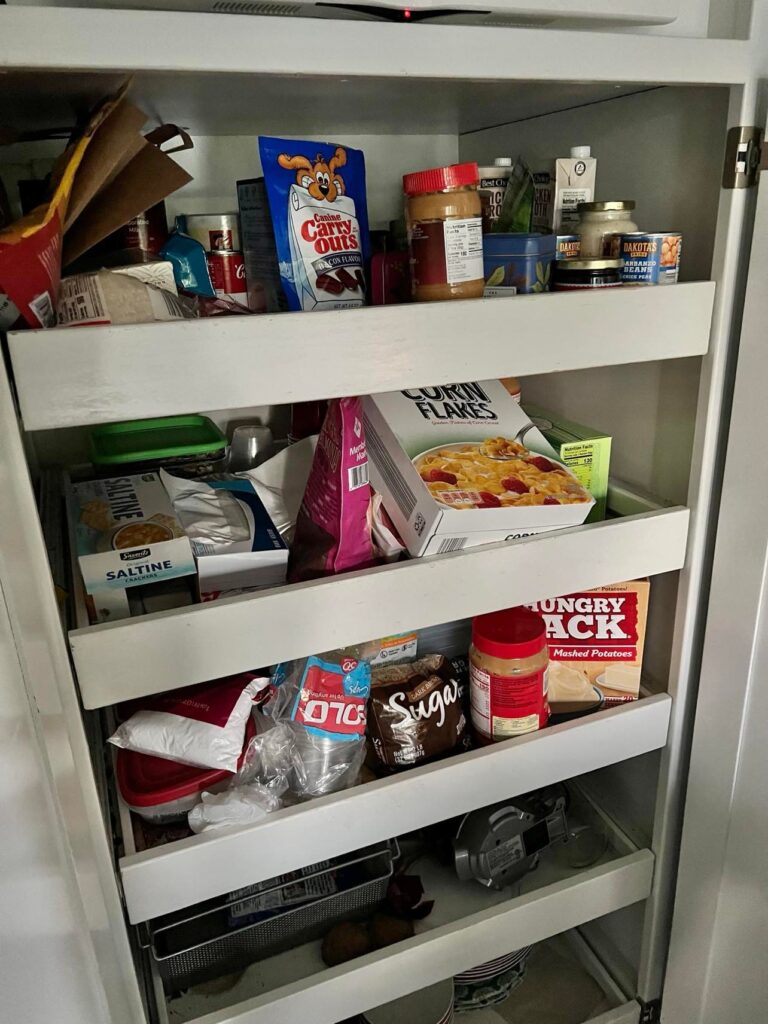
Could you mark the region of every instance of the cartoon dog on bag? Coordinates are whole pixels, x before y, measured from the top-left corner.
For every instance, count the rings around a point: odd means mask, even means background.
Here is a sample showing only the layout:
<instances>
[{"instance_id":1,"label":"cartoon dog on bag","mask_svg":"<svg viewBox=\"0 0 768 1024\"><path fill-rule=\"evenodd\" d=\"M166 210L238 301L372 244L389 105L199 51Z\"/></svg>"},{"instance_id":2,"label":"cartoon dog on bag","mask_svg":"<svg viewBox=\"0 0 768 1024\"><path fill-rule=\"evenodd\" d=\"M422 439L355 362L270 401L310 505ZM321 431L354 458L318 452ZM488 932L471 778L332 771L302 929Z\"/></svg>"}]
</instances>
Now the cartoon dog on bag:
<instances>
[{"instance_id":1,"label":"cartoon dog on bag","mask_svg":"<svg viewBox=\"0 0 768 1024\"><path fill-rule=\"evenodd\" d=\"M286 154L279 154L277 162L283 169L296 170L296 185L307 190L312 197L320 201L335 202L337 196L346 194L343 178L337 172L337 168L345 166L347 159L345 148L337 147L334 155L327 164L322 154L318 154L314 162L302 155L290 156Z\"/></svg>"}]
</instances>

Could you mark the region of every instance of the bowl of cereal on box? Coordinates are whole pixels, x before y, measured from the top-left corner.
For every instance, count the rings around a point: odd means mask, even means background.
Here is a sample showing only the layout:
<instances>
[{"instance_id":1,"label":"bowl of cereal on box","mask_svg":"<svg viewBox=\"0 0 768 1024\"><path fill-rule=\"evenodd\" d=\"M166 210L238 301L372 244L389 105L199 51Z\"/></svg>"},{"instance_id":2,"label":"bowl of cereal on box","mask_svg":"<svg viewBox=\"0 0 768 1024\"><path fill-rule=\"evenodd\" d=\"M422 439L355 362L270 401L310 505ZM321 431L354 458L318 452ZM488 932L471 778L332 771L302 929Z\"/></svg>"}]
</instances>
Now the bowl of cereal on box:
<instances>
[{"instance_id":1,"label":"bowl of cereal on box","mask_svg":"<svg viewBox=\"0 0 768 1024\"><path fill-rule=\"evenodd\" d=\"M443 444L420 454L412 461L419 475L436 501L451 508L463 509L566 505L592 502L591 496L566 466L551 458L532 452L516 440L504 437L491 437L478 442Z\"/></svg>"}]
</instances>

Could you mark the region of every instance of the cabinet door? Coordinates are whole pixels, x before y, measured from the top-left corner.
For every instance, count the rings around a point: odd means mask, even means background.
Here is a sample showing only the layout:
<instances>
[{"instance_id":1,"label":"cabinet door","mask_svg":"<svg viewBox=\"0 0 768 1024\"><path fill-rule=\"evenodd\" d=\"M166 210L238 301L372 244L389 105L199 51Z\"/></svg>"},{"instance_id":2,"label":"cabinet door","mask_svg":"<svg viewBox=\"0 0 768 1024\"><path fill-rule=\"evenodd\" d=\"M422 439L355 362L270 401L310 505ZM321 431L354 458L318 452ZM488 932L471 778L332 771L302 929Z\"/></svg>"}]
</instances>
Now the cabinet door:
<instances>
[{"instance_id":1,"label":"cabinet door","mask_svg":"<svg viewBox=\"0 0 768 1024\"><path fill-rule=\"evenodd\" d=\"M764 446L768 431L768 343L768 172L763 170L757 194L754 229L735 378L698 695L671 944L661 1018L671 1024L750 1024L765 1019L765 962L768 945L768 580L768 476Z\"/></svg>"}]
</instances>

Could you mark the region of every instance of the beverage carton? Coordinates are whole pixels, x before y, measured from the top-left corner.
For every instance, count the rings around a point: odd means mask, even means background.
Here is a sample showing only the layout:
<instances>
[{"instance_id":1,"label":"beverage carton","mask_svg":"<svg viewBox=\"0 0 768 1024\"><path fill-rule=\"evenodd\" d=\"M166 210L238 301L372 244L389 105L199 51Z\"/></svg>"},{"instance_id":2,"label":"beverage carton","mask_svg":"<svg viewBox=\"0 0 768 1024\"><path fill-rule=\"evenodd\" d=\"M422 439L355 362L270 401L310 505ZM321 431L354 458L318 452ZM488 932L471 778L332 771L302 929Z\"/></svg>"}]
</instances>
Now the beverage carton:
<instances>
[{"instance_id":1,"label":"beverage carton","mask_svg":"<svg viewBox=\"0 0 768 1024\"><path fill-rule=\"evenodd\" d=\"M596 159L590 156L590 147L572 147L570 157L556 159L552 166L534 174L535 193L532 220L532 231L554 232L563 235L576 230L579 220L578 203L593 201L596 176Z\"/></svg>"}]
</instances>

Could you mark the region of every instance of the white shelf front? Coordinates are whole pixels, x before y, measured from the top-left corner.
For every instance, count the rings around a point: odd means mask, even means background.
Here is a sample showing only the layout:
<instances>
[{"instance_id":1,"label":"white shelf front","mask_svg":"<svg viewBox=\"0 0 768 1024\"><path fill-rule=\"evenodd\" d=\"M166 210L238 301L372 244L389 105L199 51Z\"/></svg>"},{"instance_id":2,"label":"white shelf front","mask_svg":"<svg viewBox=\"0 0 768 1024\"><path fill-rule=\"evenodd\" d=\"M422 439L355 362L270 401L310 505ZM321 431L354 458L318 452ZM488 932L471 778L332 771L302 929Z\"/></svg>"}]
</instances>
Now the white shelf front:
<instances>
[{"instance_id":1,"label":"white shelf front","mask_svg":"<svg viewBox=\"0 0 768 1024\"><path fill-rule=\"evenodd\" d=\"M684 564L689 517L688 508L674 507L509 542L502 542L447 555L416 559L324 579L71 631L69 637L84 707L91 709L410 630L419 629L607 584L677 570Z\"/></svg>"},{"instance_id":2,"label":"white shelf front","mask_svg":"<svg viewBox=\"0 0 768 1024\"><path fill-rule=\"evenodd\" d=\"M478 808L664 747L672 700L667 694L660 694L419 768L277 812L252 827L218 834L204 834L124 857L119 864L128 916L135 923L168 913L236 889Z\"/></svg>"},{"instance_id":3,"label":"white shelf front","mask_svg":"<svg viewBox=\"0 0 768 1024\"><path fill-rule=\"evenodd\" d=\"M10 350L24 425L29 431L139 418L283 403L514 375L524 375L703 355L707 351L715 288L713 281L665 287L616 289L499 299L392 306L328 312L311 321L286 314L108 327L63 328L10 334Z\"/></svg>"}]
</instances>

